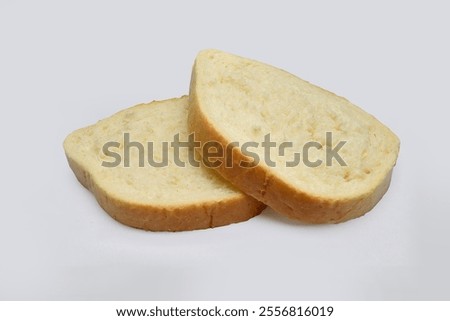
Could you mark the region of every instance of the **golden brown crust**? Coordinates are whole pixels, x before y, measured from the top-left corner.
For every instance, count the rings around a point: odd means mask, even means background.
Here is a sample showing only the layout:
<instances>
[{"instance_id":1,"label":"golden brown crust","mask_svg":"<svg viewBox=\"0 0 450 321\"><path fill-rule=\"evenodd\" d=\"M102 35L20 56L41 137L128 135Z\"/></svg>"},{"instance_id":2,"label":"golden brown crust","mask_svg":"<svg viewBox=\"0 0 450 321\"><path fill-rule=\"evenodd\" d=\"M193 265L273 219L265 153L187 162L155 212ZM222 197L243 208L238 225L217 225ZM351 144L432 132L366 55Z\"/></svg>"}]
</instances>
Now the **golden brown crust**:
<instances>
[{"instance_id":1,"label":"golden brown crust","mask_svg":"<svg viewBox=\"0 0 450 321\"><path fill-rule=\"evenodd\" d=\"M239 165L241 161L249 162L251 159L242 154L239 148L233 148L231 155L224 154L224 160L221 166L215 168L223 177L247 194L268 205L281 214L291 218L314 224L323 223L337 223L361 216L372 209L382 197L389 187L392 171L387 174L382 183L377 186L371 193L350 199L330 200L312 196L292 187L286 182L275 176L272 176L269 170L261 164L251 168L243 167ZM223 146L227 146L230 142L225 139L208 119L201 109L195 89L195 74L193 72L190 89L190 105L188 119L189 131L195 132L196 140L203 144L208 141L217 141ZM227 156L231 156L233 162L232 166L224 166L227 162Z\"/></svg>"},{"instance_id":2,"label":"golden brown crust","mask_svg":"<svg viewBox=\"0 0 450 321\"><path fill-rule=\"evenodd\" d=\"M75 175L81 184L93 193L101 207L112 217L116 220L126 225L137 228L154 231L184 231L217 227L239 222L245 221L259 214L266 206L253 198L244 194L223 201L207 203L203 202L186 206L179 207L171 206L163 207L150 205L136 204L120 200L109 195L107 191L101 189L89 172L73 159L66 154L69 164Z\"/></svg>"}]
</instances>

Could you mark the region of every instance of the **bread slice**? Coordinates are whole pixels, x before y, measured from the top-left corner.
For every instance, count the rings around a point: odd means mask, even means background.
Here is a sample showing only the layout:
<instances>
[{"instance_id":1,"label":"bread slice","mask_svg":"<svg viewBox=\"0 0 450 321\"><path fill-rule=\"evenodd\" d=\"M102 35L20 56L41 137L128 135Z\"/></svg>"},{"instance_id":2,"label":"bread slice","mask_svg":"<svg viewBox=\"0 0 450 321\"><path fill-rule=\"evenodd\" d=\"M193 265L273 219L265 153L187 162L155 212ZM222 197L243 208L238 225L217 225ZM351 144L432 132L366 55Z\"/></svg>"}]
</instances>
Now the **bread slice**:
<instances>
[{"instance_id":1,"label":"bread slice","mask_svg":"<svg viewBox=\"0 0 450 321\"><path fill-rule=\"evenodd\" d=\"M211 169L188 162L188 148L180 148L177 158L187 166L181 167L174 163L174 150L170 144L174 139L174 135L179 134L179 141L188 141L187 117L188 96L182 98L141 104L122 111L96 124L73 132L64 140L64 148L70 166L81 184L92 192L103 209L119 222L133 227L155 231L179 231L210 228L248 220L262 211L265 205L239 191ZM167 166L156 167L149 165L148 142L153 142L152 161L159 163L164 160L163 143L168 141ZM135 144L140 143L146 149L143 154ZM104 145L111 141L117 146L110 146L104 150ZM129 156L126 161L126 152ZM127 139L124 134L129 135Z\"/></svg>"},{"instance_id":2,"label":"bread slice","mask_svg":"<svg viewBox=\"0 0 450 321\"><path fill-rule=\"evenodd\" d=\"M394 133L372 116L345 99L296 77L289 73L262 63L215 50L206 50L199 53L194 64L191 81L189 123L190 129L196 133L196 139L202 142L215 141L226 147L233 142L241 147L246 142L254 142L259 145L245 148L232 148L230 153L225 153L220 165L216 168L220 174L246 193L263 202L282 214L309 223L334 223L348 220L362 215L372 209L387 191L399 149L399 140ZM276 146L272 148L262 147L267 133ZM295 164L295 152L301 156L299 164ZM291 143L293 148L284 148ZM332 161L327 161L328 154ZM303 154L305 146L309 146Z\"/></svg>"}]
</instances>

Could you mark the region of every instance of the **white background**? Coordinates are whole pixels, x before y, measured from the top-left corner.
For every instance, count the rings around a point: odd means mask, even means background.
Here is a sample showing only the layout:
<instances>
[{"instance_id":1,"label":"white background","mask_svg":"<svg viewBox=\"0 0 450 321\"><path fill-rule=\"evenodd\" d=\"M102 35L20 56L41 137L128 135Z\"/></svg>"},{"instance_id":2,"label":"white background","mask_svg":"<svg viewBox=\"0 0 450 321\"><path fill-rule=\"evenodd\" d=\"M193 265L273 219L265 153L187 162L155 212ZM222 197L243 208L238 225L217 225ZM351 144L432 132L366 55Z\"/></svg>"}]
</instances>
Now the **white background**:
<instances>
[{"instance_id":1,"label":"white background","mask_svg":"<svg viewBox=\"0 0 450 321\"><path fill-rule=\"evenodd\" d=\"M450 299L450 267L449 108L450 62L448 9L443 1L387 1L382 2L342 1L27 1L0 0L0 100L1 116L0 299L203 300L235 300ZM349 99L374 115L397 133L403 143L390 190L374 210L363 217L340 225L306 226L281 218L270 209L248 222L210 230L176 233L152 233L126 227L114 221L98 206L92 195L79 184L67 165L62 146L65 136L75 129L91 124L119 110L143 102L187 94L193 58L203 48L216 48L273 64Z\"/></svg>"}]
</instances>

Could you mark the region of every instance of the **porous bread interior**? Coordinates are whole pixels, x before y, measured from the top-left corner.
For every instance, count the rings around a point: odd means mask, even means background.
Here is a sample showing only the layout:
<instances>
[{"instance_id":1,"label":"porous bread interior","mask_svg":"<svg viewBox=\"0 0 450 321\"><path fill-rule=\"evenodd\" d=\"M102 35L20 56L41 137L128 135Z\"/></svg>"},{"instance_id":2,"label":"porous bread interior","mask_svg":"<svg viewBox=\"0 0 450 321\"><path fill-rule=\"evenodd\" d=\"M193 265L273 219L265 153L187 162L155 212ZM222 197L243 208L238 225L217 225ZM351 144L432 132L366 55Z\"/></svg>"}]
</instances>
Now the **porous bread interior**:
<instances>
[{"instance_id":1,"label":"porous bread interior","mask_svg":"<svg viewBox=\"0 0 450 321\"><path fill-rule=\"evenodd\" d=\"M265 162L261 161L261 166L267 167L267 171L286 182L294 188L319 199L350 199L370 194L382 183L395 164L398 155L399 141L395 134L375 118L347 100L279 69L259 62L214 50L206 50L199 53L194 68L193 84L198 106L202 113L227 142L239 142L241 146L246 142L258 142L260 147L248 149L264 160L264 150L261 145L265 135L270 134L271 140L277 143L277 148L271 148L270 158L277 164L269 168ZM309 161L324 160L319 167L309 167L302 161L295 167L286 166L286 162L294 159L294 152L302 152L302 146L311 141L320 143L321 149L309 148ZM332 132L333 149L341 140L346 142L338 153L348 166L342 166L333 160L332 166L326 166L326 132ZM293 148L285 149L284 156L279 155L279 145L284 142L293 142Z\"/></svg>"},{"instance_id":2,"label":"porous bread interior","mask_svg":"<svg viewBox=\"0 0 450 321\"><path fill-rule=\"evenodd\" d=\"M185 163L187 167L179 167L174 162L173 148L170 144L176 134L180 134L180 141L187 141L188 135L187 120L188 97L142 104L124 110L91 126L76 131L67 137L64 146L67 154L88 171L100 188L108 192L109 196L129 203L142 204L150 204L163 207L180 206L205 202L224 202L228 200L242 197L244 194L210 169L205 168L202 164L199 168L189 165L187 148L180 148L180 160ZM139 166L138 148L130 147L130 167L125 167L123 161L124 133L129 133L131 142L140 142L144 147L144 167ZM113 162L113 158L105 155L102 151L103 144L111 141L120 143L120 148L109 148L122 156L122 161L119 166L112 168L102 166L102 161ZM168 166L156 168L147 163L148 142L153 142L154 160L159 163L162 159L162 142L168 142Z\"/></svg>"}]
</instances>

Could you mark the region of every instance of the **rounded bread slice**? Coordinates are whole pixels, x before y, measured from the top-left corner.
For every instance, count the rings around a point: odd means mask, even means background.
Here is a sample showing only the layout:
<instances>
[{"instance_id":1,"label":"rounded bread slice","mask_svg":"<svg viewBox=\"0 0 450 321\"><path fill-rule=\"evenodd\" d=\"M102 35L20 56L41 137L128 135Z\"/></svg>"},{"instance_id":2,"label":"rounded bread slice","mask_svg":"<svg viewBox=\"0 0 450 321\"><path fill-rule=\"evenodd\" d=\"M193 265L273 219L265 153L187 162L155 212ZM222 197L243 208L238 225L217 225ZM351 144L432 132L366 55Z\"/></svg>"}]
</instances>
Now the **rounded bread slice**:
<instances>
[{"instance_id":1,"label":"rounded bread slice","mask_svg":"<svg viewBox=\"0 0 450 321\"><path fill-rule=\"evenodd\" d=\"M77 130L69 135L64 142L64 148L69 164L80 183L92 192L103 209L117 221L133 227L155 231L180 231L211 228L248 220L261 212L266 206L238 190L212 170L189 161L189 148L179 148L179 156L174 155L174 149L171 144L175 136L179 134L179 141L187 141L188 133L187 122L188 96L180 98L141 104L122 111L91 126ZM148 165L151 157L152 164L163 164L152 166ZM168 144L165 152L163 144ZM167 161L164 165L165 153ZM150 149L148 142L153 145ZM186 166L180 167L181 162ZM151 149L153 154L148 154Z\"/></svg>"},{"instance_id":2,"label":"rounded bread slice","mask_svg":"<svg viewBox=\"0 0 450 321\"><path fill-rule=\"evenodd\" d=\"M374 117L345 99L301 79L287 72L263 63L215 50L205 50L198 54L193 68L190 90L189 128L203 144L209 141L216 141L231 153L224 153L223 160L216 169L221 175L243 191L270 206L281 214L309 223L337 223L360 216L372 209L387 191L399 149L399 141L396 135Z\"/></svg>"}]
</instances>

